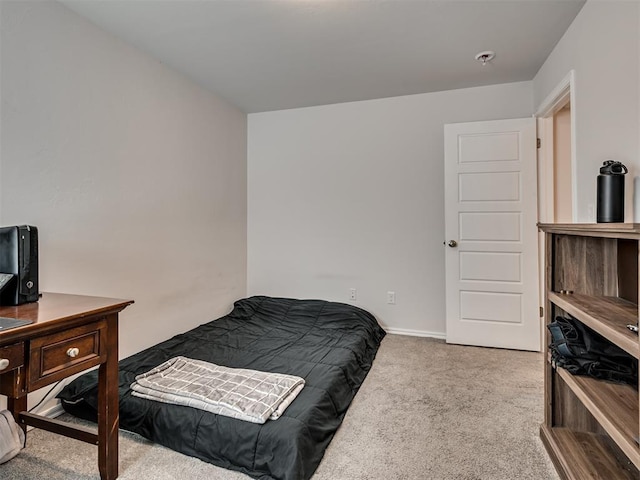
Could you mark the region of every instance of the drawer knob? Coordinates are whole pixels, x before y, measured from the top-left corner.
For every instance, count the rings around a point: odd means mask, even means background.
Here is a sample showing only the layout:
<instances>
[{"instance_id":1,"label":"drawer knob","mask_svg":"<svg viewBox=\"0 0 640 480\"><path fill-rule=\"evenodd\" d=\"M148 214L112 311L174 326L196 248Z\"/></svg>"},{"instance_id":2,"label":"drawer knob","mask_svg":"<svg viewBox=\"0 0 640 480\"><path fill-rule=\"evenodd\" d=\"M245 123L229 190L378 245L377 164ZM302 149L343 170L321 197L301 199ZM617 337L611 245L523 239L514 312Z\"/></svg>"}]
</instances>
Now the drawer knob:
<instances>
[{"instance_id":1,"label":"drawer knob","mask_svg":"<svg viewBox=\"0 0 640 480\"><path fill-rule=\"evenodd\" d=\"M5 369L9 366L10 362L9 359L2 358L1 360L0 358L0 370L4 370Z\"/></svg>"},{"instance_id":2,"label":"drawer knob","mask_svg":"<svg viewBox=\"0 0 640 480\"><path fill-rule=\"evenodd\" d=\"M66 353L68 357L74 358L78 356L79 354L79 349L74 347L75 348L69 348Z\"/></svg>"}]
</instances>

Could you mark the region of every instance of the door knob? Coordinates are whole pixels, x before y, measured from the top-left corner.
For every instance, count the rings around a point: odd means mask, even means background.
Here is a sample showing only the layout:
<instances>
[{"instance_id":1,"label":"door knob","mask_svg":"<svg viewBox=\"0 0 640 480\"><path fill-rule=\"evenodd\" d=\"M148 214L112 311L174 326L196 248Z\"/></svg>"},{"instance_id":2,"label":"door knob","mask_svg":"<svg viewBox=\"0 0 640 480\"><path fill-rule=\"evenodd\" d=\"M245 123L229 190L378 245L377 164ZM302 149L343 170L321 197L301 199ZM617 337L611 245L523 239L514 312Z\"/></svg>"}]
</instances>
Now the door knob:
<instances>
[{"instance_id":1,"label":"door knob","mask_svg":"<svg viewBox=\"0 0 640 480\"><path fill-rule=\"evenodd\" d=\"M448 246L452 248L456 247L457 246L457 242L455 240L451 240L448 242Z\"/></svg>"}]
</instances>

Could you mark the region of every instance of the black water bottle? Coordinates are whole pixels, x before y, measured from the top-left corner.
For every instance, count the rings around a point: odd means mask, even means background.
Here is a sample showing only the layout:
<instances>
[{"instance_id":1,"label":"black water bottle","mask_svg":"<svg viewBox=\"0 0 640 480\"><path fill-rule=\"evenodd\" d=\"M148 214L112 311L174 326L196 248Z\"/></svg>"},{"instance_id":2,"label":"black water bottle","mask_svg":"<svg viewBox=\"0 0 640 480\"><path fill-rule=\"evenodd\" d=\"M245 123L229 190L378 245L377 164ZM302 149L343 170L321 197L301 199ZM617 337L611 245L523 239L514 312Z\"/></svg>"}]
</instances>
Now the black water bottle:
<instances>
[{"instance_id":1,"label":"black water bottle","mask_svg":"<svg viewBox=\"0 0 640 480\"><path fill-rule=\"evenodd\" d=\"M625 175L628 171L627 167L618 161L610 160L606 160L600 169L600 173L597 178L597 223L609 223L624 222L624 203Z\"/></svg>"}]
</instances>

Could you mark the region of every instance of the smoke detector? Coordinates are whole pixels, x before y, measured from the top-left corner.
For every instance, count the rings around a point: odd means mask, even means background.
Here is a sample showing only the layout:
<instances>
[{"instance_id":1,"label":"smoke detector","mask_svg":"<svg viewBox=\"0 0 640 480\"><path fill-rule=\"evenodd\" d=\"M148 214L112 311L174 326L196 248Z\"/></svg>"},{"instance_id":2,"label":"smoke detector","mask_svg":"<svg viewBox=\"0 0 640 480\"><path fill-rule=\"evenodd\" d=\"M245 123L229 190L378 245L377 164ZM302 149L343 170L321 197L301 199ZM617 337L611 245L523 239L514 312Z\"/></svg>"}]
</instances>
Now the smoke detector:
<instances>
[{"instance_id":1,"label":"smoke detector","mask_svg":"<svg viewBox=\"0 0 640 480\"><path fill-rule=\"evenodd\" d=\"M485 51L478 53L475 57L476 60L482 63L483 67L485 65L495 57L495 52L491 51Z\"/></svg>"}]
</instances>

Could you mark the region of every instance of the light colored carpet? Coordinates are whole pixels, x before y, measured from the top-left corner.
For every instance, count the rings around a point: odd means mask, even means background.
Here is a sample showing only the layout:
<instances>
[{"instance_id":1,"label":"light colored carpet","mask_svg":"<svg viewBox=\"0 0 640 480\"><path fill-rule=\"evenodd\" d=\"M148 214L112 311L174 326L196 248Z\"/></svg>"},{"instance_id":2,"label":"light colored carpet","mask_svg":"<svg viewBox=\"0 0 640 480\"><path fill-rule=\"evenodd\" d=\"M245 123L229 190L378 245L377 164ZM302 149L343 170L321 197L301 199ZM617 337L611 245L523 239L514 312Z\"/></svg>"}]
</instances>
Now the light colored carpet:
<instances>
[{"instance_id":1,"label":"light colored carpet","mask_svg":"<svg viewBox=\"0 0 640 480\"><path fill-rule=\"evenodd\" d=\"M543 417L543 363L541 354L449 345L437 340L389 334L383 341L372 369L356 397L312 480L422 479L427 480L469 480L558 479L538 436L538 429ZM27 448L7 464L0 466L0 478L4 480L40 479L53 480L98 480L96 447L35 429L29 435ZM232 480L249 479L245 475L225 470L150 443L136 435L120 432L120 480Z\"/></svg>"}]
</instances>

